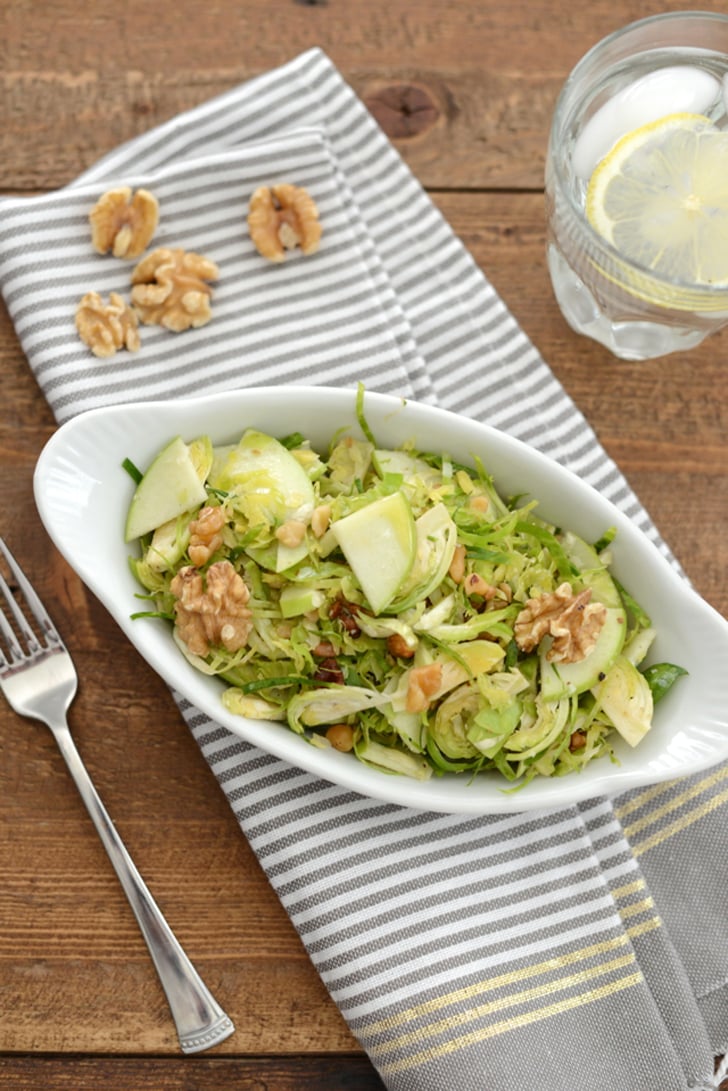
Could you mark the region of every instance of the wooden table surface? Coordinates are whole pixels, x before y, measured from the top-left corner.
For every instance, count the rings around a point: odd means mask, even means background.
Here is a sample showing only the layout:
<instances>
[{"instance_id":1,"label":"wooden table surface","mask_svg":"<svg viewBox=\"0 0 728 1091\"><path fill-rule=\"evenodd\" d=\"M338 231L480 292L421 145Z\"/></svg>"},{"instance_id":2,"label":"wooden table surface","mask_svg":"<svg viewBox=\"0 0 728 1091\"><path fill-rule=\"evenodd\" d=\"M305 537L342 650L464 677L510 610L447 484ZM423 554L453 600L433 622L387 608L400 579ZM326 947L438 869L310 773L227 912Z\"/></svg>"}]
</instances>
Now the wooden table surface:
<instances>
[{"instance_id":1,"label":"wooden table surface","mask_svg":"<svg viewBox=\"0 0 728 1091\"><path fill-rule=\"evenodd\" d=\"M60 187L118 143L317 44L323 48L371 109L616 459L703 597L728 616L728 421L726 389L728 330L693 351L648 363L623 363L566 327L552 296L545 265L542 177L549 119L559 87L574 63L597 39L628 21L681 3L644 4L644 0L594 0L586 6L559 0L461 0L452 5L426 0L185 0L157 3L61 0L5 0L0 7L0 192L31 195ZM50 545L31 498L33 464L55 425L2 308L0 322L2 503L0 533L17 548L73 654L82 681L71 719L79 749L127 846L184 947L237 1026L236 1034L212 1052L183 1059L164 998L132 914L49 732L0 709L0 1089L152 1091L195 1086L196 1091L372 1090L383 1086L319 980L165 686L119 635L115 624ZM723 10L724 3L701 0L701 8Z\"/></svg>"}]
</instances>

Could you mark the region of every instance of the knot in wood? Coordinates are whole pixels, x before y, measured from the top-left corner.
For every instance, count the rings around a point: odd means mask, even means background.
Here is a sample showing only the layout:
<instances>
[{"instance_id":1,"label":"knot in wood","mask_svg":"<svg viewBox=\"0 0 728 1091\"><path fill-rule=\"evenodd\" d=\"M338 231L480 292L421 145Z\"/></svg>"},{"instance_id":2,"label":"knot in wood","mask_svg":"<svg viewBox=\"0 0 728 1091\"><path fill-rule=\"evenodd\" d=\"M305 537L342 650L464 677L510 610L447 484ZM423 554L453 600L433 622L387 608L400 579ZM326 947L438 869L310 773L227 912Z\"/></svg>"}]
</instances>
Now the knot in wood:
<instances>
[{"instance_id":1,"label":"knot in wood","mask_svg":"<svg viewBox=\"0 0 728 1091\"><path fill-rule=\"evenodd\" d=\"M440 116L440 110L429 93L423 88L410 84L395 84L374 92L365 98L365 104L390 139L410 138L424 132L433 126Z\"/></svg>"}]
</instances>

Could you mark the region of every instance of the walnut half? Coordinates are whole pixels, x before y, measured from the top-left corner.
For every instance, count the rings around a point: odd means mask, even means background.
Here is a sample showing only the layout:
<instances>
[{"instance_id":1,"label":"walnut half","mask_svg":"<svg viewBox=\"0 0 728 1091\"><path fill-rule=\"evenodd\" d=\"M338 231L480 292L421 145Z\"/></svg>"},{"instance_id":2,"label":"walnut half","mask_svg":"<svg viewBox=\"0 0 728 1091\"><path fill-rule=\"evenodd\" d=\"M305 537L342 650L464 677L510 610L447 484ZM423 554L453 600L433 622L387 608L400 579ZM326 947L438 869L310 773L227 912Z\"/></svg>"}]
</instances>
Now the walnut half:
<instances>
[{"instance_id":1,"label":"walnut half","mask_svg":"<svg viewBox=\"0 0 728 1091\"><path fill-rule=\"evenodd\" d=\"M189 566L180 569L170 584L171 591L176 598L175 613L177 632L192 654L205 657L209 652L212 645L222 646L229 652L235 652L244 647L253 626L252 615L247 605L250 595L247 585L229 561L220 561L211 565L204 575L196 568Z\"/></svg>"},{"instance_id":2,"label":"walnut half","mask_svg":"<svg viewBox=\"0 0 728 1091\"><path fill-rule=\"evenodd\" d=\"M76 310L75 321L77 330L81 339L97 357L106 358L113 356L118 349L125 348L133 352L139 351L140 343L137 320L135 313L118 293L110 292L109 302L105 304L99 293L91 291L85 294L80 301Z\"/></svg>"},{"instance_id":3,"label":"walnut half","mask_svg":"<svg viewBox=\"0 0 728 1091\"><path fill-rule=\"evenodd\" d=\"M283 262L286 252L298 246L305 255L310 255L318 250L322 232L317 206L305 189L288 183L266 187L260 187L254 191L250 200L248 219L248 225L251 238L259 253L264 257L275 262Z\"/></svg>"},{"instance_id":4,"label":"walnut half","mask_svg":"<svg viewBox=\"0 0 728 1091\"><path fill-rule=\"evenodd\" d=\"M132 273L132 302L142 322L146 324L157 324L176 333L205 325L212 317L210 302L212 289L207 282L216 280L220 274L217 265L201 255L181 249L157 248L141 260Z\"/></svg>"},{"instance_id":5,"label":"walnut half","mask_svg":"<svg viewBox=\"0 0 728 1091\"><path fill-rule=\"evenodd\" d=\"M578 662L585 658L594 647L607 616L606 608L602 603L591 603L592 588L587 588L575 595L570 585L565 581L553 592L528 599L516 619L514 627L514 637L519 648L526 652L532 651L546 635L550 635L554 640L546 655L549 661L565 663Z\"/></svg>"},{"instance_id":6,"label":"walnut half","mask_svg":"<svg viewBox=\"0 0 728 1091\"><path fill-rule=\"evenodd\" d=\"M159 214L158 203L153 194L144 189L138 189L133 196L130 186L107 191L96 203L89 216L91 226L93 247L101 254L112 252L114 257L133 259L138 258L148 246L157 227Z\"/></svg>"},{"instance_id":7,"label":"walnut half","mask_svg":"<svg viewBox=\"0 0 728 1091\"><path fill-rule=\"evenodd\" d=\"M190 541L188 549L189 555L193 565L198 568L207 563L215 552L223 543L223 529L227 521L227 513L223 506L214 507L206 504L199 512L196 519L190 522Z\"/></svg>"}]
</instances>

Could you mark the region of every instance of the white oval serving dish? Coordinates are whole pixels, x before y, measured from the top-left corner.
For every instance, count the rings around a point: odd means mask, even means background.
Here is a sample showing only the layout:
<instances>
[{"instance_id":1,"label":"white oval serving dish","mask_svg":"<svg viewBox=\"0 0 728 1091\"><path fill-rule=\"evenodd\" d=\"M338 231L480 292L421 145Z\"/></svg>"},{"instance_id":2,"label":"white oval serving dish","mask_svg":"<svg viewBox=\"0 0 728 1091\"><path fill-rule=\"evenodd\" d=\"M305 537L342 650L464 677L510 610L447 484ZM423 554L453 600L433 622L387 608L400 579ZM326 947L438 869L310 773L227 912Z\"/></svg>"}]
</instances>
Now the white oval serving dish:
<instances>
[{"instance_id":1,"label":"white oval serving dish","mask_svg":"<svg viewBox=\"0 0 728 1091\"><path fill-rule=\"evenodd\" d=\"M333 433L347 426L356 435L355 390L291 386L282 388L253 388L191 399L137 403L87 411L64 424L47 443L37 463L34 482L36 502L44 524L58 549L109 611L130 641L166 682L208 716L247 741L287 761L359 793L409 807L446 813L493 814L561 806L696 772L728 757L728 622L696 594L641 531L604 497L559 464L511 437L472 420L439 409L375 393L365 395L365 416L381 446L396 446L409 439L422 449L445 452L465 463L479 455L503 495L527 493L538 500L541 516L592 541L616 525L613 572L649 613L658 634L647 662L672 661L689 671L656 707L653 729L636 749L617 742L618 765L605 758L595 761L581 773L554 779L537 779L513 794L501 776L488 774L476 778L448 775L421 782L377 772L347 754L315 748L283 725L240 718L227 713L219 699L224 683L197 672L180 654L167 624L130 619L139 590L126 561L132 547L124 544L124 520L135 487L121 464L127 456L143 469L166 441L179 434L188 440L206 432L216 444L237 440L247 426L279 436L298 430L324 451Z\"/></svg>"}]
</instances>

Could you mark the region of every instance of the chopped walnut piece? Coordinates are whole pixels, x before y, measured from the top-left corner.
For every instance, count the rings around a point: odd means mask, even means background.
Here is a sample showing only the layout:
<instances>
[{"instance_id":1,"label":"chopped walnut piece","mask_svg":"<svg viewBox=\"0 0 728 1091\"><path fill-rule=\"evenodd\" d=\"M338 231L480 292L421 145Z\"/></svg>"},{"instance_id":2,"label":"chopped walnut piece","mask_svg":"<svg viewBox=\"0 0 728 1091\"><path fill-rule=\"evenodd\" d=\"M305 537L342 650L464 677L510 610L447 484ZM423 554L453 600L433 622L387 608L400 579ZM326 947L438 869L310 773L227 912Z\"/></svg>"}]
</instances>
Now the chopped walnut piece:
<instances>
[{"instance_id":1,"label":"chopped walnut piece","mask_svg":"<svg viewBox=\"0 0 728 1091\"><path fill-rule=\"evenodd\" d=\"M465 590L468 595L476 594L488 601L495 597L498 589L486 581L483 577L475 573L473 573L465 579Z\"/></svg>"},{"instance_id":2,"label":"chopped walnut piece","mask_svg":"<svg viewBox=\"0 0 728 1091\"><path fill-rule=\"evenodd\" d=\"M462 583L465 575L465 569L466 551L464 545L458 544L455 548L449 570L449 574L453 581L458 584Z\"/></svg>"},{"instance_id":3,"label":"chopped walnut piece","mask_svg":"<svg viewBox=\"0 0 728 1091\"><path fill-rule=\"evenodd\" d=\"M204 657L209 653L211 646L221 645L229 652L234 652L245 646L253 626L252 615L247 605L250 595L248 587L229 561L219 561L210 566L205 575L191 565L180 569L169 586L176 599L175 612L178 635L192 653Z\"/></svg>"},{"instance_id":4,"label":"chopped walnut piece","mask_svg":"<svg viewBox=\"0 0 728 1091\"><path fill-rule=\"evenodd\" d=\"M529 599L516 618L514 629L515 640L519 648L526 652L532 651L547 634L554 639L546 657L550 661L566 663L577 662L585 658L594 647L606 618L606 608L602 603L591 603L592 588L587 588L575 595L570 585L565 581L553 592Z\"/></svg>"},{"instance_id":5,"label":"chopped walnut piece","mask_svg":"<svg viewBox=\"0 0 728 1091\"><path fill-rule=\"evenodd\" d=\"M197 518L190 523L190 535L189 554L191 562L197 567L203 566L223 543L222 530L227 521L227 513L223 507L204 506L199 512Z\"/></svg>"},{"instance_id":6,"label":"chopped walnut piece","mask_svg":"<svg viewBox=\"0 0 728 1091\"><path fill-rule=\"evenodd\" d=\"M318 664L317 668L313 674L314 679L321 682L343 685L346 681L344 673L335 656L325 658Z\"/></svg>"},{"instance_id":7,"label":"chopped walnut piece","mask_svg":"<svg viewBox=\"0 0 728 1091\"><path fill-rule=\"evenodd\" d=\"M321 658L335 658L337 654L337 648L329 641L325 641L321 640L311 650L312 655Z\"/></svg>"},{"instance_id":8,"label":"chopped walnut piece","mask_svg":"<svg viewBox=\"0 0 728 1091\"><path fill-rule=\"evenodd\" d=\"M318 250L322 232L317 206L305 189L288 183L257 188L251 196L248 215L248 225L252 241L260 254L271 261L282 262L287 251L299 246L304 255L310 255Z\"/></svg>"},{"instance_id":9,"label":"chopped walnut piece","mask_svg":"<svg viewBox=\"0 0 728 1091\"><path fill-rule=\"evenodd\" d=\"M498 597L502 599L509 604L512 602L513 596L513 592L511 587L507 582L503 582L498 585Z\"/></svg>"},{"instance_id":10,"label":"chopped walnut piece","mask_svg":"<svg viewBox=\"0 0 728 1091\"><path fill-rule=\"evenodd\" d=\"M303 542L306 532L306 523L296 520L288 520L276 529L275 536L282 545L289 548L295 548Z\"/></svg>"},{"instance_id":11,"label":"chopped walnut piece","mask_svg":"<svg viewBox=\"0 0 728 1091\"><path fill-rule=\"evenodd\" d=\"M212 290L207 282L218 279L219 270L214 262L198 254L180 249L157 248L141 260L132 273L132 302L144 324L158 324L177 333L205 325L212 317L210 302Z\"/></svg>"},{"instance_id":12,"label":"chopped walnut piece","mask_svg":"<svg viewBox=\"0 0 728 1091\"><path fill-rule=\"evenodd\" d=\"M401 634L397 633L393 633L387 639L387 650L394 656L402 658L412 658L415 653L415 647L411 646Z\"/></svg>"},{"instance_id":13,"label":"chopped walnut piece","mask_svg":"<svg viewBox=\"0 0 728 1091\"><path fill-rule=\"evenodd\" d=\"M100 198L89 215L92 233L92 243L97 252L105 254L111 251L116 258L137 259L148 246L157 227L159 215L158 201L153 194L141 188L133 195L130 187L122 187L107 192Z\"/></svg>"},{"instance_id":14,"label":"chopped walnut piece","mask_svg":"<svg viewBox=\"0 0 728 1091\"><path fill-rule=\"evenodd\" d=\"M411 712L423 712L429 707L430 699L439 689L442 683L442 663L432 663L419 667L412 668L409 673L406 700L406 711Z\"/></svg>"},{"instance_id":15,"label":"chopped walnut piece","mask_svg":"<svg viewBox=\"0 0 728 1091\"><path fill-rule=\"evenodd\" d=\"M88 292L81 299L76 310L75 321L77 330L81 339L97 357L106 358L113 356L118 349L125 348L133 352L139 351L140 343L137 319L135 313L118 293L111 292L107 304L97 292Z\"/></svg>"},{"instance_id":16,"label":"chopped walnut piece","mask_svg":"<svg viewBox=\"0 0 728 1091\"><path fill-rule=\"evenodd\" d=\"M338 619L341 625L352 638L356 638L360 635L361 631L356 619L359 608L356 604L348 602L346 599L341 598L334 601L329 610L329 617L332 619Z\"/></svg>"},{"instance_id":17,"label":"chopped walnut piece","mask_svg":"<svg viewBox=\"0 0 728 1091\"><path fill-rule=\"evenodd\" d=\"M316 538L321 538L328 528L330 522L331 512L331 506L328 504L321 504L314 509L311 519L311 528L313 533Z\"/></svg>"}]
</instances>

